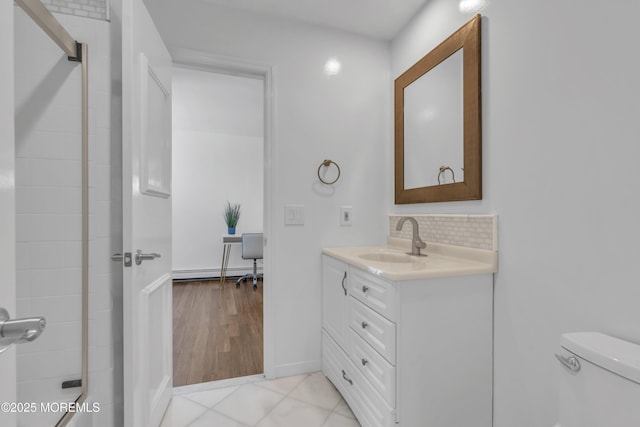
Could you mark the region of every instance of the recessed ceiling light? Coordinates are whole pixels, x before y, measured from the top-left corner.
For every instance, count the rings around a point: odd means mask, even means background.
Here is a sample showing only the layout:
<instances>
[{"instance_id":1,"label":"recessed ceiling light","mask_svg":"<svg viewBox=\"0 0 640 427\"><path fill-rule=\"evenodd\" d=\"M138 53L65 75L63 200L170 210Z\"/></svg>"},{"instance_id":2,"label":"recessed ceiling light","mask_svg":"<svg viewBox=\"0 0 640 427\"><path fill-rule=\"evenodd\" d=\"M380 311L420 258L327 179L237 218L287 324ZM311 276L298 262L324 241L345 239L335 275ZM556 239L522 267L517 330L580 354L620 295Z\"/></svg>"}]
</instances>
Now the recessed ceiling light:
<instances>
[{"instance_id":1,"label":"recessed ceiling light","mask_svg":"<svg viewBox=\"0 0 640 427\"><path fill-rule=\"evenodd\" d=\"M486 5L486 0L460 0L459 4L459 8L460 12L465 13L472 13L477 12L481 9Z\"/></svg>"},{"instance_id":2,"label":"recessed ceiling light","mask_svg":"<svg viewBox=\"0 0 640 427\"><path fill-rule=\"evenodd\" d=\"M333 75L337 75L341 70L341 64L339 60L335 57L330 57L327 61L324 66L324 73L330 76Z\"/></svg>"}]
</instances>

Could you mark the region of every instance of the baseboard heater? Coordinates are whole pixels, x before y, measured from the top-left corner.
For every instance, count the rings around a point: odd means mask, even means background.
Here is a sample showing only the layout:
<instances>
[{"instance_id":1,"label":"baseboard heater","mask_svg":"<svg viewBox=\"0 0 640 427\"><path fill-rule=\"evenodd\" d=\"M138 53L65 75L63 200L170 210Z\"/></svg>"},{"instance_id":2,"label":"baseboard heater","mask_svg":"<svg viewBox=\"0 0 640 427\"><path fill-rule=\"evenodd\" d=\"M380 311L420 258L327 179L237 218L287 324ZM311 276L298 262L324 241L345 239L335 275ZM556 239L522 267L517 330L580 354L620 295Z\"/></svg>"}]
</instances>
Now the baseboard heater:
<instances>
[{"instance_id":1,"label":"baseboard heater","mask_svg":"<svg viewBox=\"0 0 640 427\"><path fill-rule=\"evenodd\" d=\"M172 270L172 276L173 280L201 280L220 279L220 268L216 269L194 269ZM240 277L246 274L252 274L253 272L252 268L238 267L231 267L226 269L226 278ZM262 269L259 265L258 269L258 273L262 273Z\"/></svg>"}]
</instances>

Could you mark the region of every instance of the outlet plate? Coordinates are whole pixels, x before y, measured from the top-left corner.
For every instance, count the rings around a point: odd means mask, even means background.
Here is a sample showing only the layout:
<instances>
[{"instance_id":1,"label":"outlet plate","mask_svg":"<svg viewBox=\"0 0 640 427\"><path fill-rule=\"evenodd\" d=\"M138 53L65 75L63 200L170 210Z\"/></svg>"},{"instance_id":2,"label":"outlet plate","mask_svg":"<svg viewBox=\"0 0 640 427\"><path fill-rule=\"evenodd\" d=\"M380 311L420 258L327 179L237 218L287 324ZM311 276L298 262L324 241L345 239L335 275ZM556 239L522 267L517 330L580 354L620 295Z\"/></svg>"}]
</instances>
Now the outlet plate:
<instances>
[{"instance_id":1,"label":"outlet plate","mask_svg":"<svg viewBox=\"0 0 640 427\"><path fill-rule=\"evenodd\" d=\"M340 225L343 226L351 226L353 221L353 217L352 206L341 206L340 209Z\"/></svg>"}]
</instances>

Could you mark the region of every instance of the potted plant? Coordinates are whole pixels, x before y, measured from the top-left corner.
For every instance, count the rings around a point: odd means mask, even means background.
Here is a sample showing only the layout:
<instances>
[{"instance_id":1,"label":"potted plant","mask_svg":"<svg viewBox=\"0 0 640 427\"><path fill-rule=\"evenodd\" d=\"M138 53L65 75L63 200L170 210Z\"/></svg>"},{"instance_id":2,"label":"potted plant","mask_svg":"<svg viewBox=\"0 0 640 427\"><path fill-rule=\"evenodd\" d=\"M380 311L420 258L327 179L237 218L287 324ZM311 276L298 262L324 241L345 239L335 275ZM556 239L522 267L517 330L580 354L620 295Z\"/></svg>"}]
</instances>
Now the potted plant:
<instances>
[{"instance_id":1,"label":"potted plant","mask_svg":"<svg viewBox=\"0 0 640 427\"><path fill-rule=\"evenodd\" d=\"M232 235L235 234L236 228L240 215L240 204L231 204L228 200L224 213L224 218L228 228L228 234Z\"/></svg>"}]
</instances>

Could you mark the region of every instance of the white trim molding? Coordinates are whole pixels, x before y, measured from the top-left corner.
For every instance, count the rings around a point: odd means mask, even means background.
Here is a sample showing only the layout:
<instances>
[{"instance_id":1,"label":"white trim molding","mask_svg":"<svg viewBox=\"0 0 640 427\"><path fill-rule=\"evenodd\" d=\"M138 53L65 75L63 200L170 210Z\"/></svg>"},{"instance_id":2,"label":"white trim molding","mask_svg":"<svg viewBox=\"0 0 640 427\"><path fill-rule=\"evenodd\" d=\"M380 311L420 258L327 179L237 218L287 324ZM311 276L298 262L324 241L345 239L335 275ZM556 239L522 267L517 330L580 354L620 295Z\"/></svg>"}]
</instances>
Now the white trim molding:
<instances>
[{"instance_id":1,"label":"white trim molding","mask_svg":"<svg viewBox=\"0 0 640 427\"><path fill-rule=\"evenodd\" d=\"M151 63L142 51L140 55L141 81L141 112L142 122L140 139L141 143L141 162L140 167L141 173L140 192L151 196L170 197L171 167L171 98L170 91L163 85L162 80L158 75L158 69Z\"/></svg>"}]
</instances>

